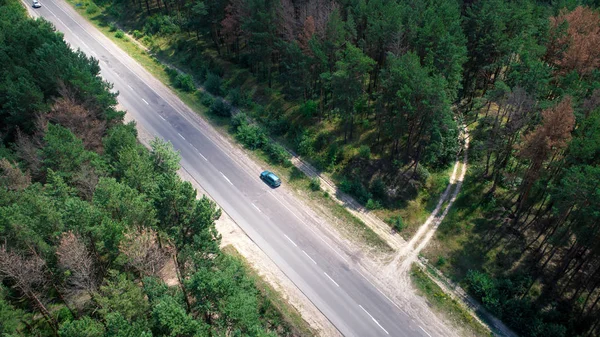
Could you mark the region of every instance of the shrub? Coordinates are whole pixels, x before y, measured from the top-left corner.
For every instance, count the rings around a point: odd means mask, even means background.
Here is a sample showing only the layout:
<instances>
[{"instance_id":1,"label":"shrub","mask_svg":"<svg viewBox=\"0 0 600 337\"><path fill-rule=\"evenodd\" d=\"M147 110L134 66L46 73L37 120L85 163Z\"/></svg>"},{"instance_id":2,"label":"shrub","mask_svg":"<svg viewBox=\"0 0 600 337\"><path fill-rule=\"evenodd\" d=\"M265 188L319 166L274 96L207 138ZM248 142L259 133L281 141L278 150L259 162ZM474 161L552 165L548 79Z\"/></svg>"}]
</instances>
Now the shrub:
<instances>
[{"instance_id":1,"label":"shrub","mask_svg":"<svg viewBox=\"0 0 600 337\"><path fill-rule=\"evenodd\" d=\"M138 30L134 30L132 34L132 35L135 39L139 39L145 36L144 35L142 32Z\"/></svg>"},{"instance_id":2,"label":"shrub","mask_svg":"<svg viewBox=\"0 0 600 337\"><path fill-rule=\"evenodd\" d=\"M371 184L370 190L374 197L378 199L379 200L384 200L385 202L387 195L386 190L386 186L382 179L380 178L375 178Z\"/></svg>"},{"instance_id":3,"label":"shrub","mask_svg":"<svg viewBox=\"0 0 600 337\"><path fill-rule=\"evenodd\" d=\"M175 78L175 85L176 87L181 89L186 92L192 92L196 90L196 88L193 79L190 75L186 74L178 74Z\"/></svg>"},{"instance_id":4,"label":"shrub","mask_svg":"<svg viewBox=\"0 0 600 337\"><path fill-rule=\"evenodd\" d=\"M236 137L242 144L248 148L253 150L257 149L261 147L267 143L268 139L266 135L262 129L255 125L241 125L237 130Z\"/></svg>"},{"instance_id":5,"label":"shrub","mask_svg":"<svg viewBox=\"0 0 600 337\"><path fill-rule=\"evenodd\" d=\"M445 257L441 256L439 256L437 261L436 264L437 267L441 267L445 265L447 262Z\"/></svg>"},{"instance_id":6,"label":"shrub","mask_svg":"<svg viewBox=\"0 0 600 337\"><path fill-rule=\"evenodd\" d=\"M125 36L124 32L122 30L118 30L115 34L115 37L121 39Z\"/></svg>"},{"instance_id":7,"label":"shrub","mask_svg":"<svg viewBox=\"0 0 600 337\"><path fill-rule=\"evenodd\" d=\"M310 180L309 186L312 191L316 191L320 190L320 186L321 182L319 178L317 177L315 177Z\"/></svg>"},{"instance_id":8,"label":"shrub","mask_svg":"<svg viewBox=\"0 0 600 337\"><path fill-rule=\"evenodd\" d=\"M268 156L271 162L275 164L280 164L286 167L291 166L291 161L289 160L290 154L280 145L272 142L268 142L263 145L263 150Z\"/></svg>"},{"instance_id":9,"label":"shrub","mask_svg":"<svg viewBox=\"0 0 600 337\"><path fill-rule=\"evenodd\" d=\"M312 100L308 100L300 106L299 110L302 115L307 118L311 118L315 116L317 112L317 108L318 106L316 101Z\"/></svg>"},{"instance_id":10,"label":"shrub","mask_svg":"<svg viewBox=\"0 0 600 337\"><path fill-rule=\"evenodd\" d=\"M153 36L147 35L142 38L142 43L150 48L153 48L155 43Z\"/></svg>"},{"instance_id":11,"label":"shrub","mask_svg":"<svg viewBox=\"0 0 600 337\"><path fill-rule=\"evenodd\" d=\"M365 145L363 145L359 147L358 154L360 157L364 159L369 160L371 156L371 152L369 146Z\"/></svg>"},{"instance_id":12,"label":"shrub","mask_svg":"<svg viewBox=\"0 0 600 337\"><path fill-rule=\"evenodd\" d=\"M222 95L222 81L221 77L211 72L209 72L206 77L206 80L204 84L206 90L214 95L218 95L218 96Z\"/></svg>"},{"instance_id":13,"label":"shrub","mask_svg":"<svg viewBox=\"0 0 600 337\"><path fill-rule=\"evenodd\" d=\"M167 15L156 14L146 19L143 30L147 34L157 34L170 35L176 33L180 31L180 27L174 22L173 18Z\"/></svg>"},{"instance_id":14,"label":"shrub","mask_svg":"<svg viewBox=\"0 0 600 337\"><path fill-rule=\"evenodd\" d=\"M174 69L167 66L165 66L164 69L167 74L169 77L171 81L175 82L176 78L177 77L179 73Z\"/></svg>"},{"instance_id":15,"label":"shrub","mask_svg":"<svg viewBox=\"0 0 600 337\"><path fill-rule=\"evenodd\" d=\"M230 100L233 105L240 107L249 107L252 103L250 98L247 93L240 88L238 87L237 87L230 90L229 93Z\"/></svg>"},{"instance_id":16,"label":"shrub","mask_svg":"<svg viewBox=\"0 0 600 337\"><path fill-rule=\"evenodd\" d=\"M369 210L373 210L380 209L382 206L380 202L380 201L369 198L367 201L366 205L365 207Z\"/></svg>"},{"instance_id":17,"label":"shrub","mask_svg":"<svg viewBox=\"0 0 600 337\"><path fill-rule=\"evenodd\" d=\"M388 222L396 232L400 232L406 228L406 225L400 215L396 216L389 219L388 218Z\"/></svg>"},{"instance_id":18,"label":"shrub","mask_svg":"<svg viewBox=\"0 0 600 337\"><path fill-rule=\"evenodd\" d=\"M232 117L230 121L230 124L232 128L234 131L238 129L241 125L247 125L248 123L246 114L242 112L240 112Z\"/></svg>"},{"instance_id":19,"label":"shrub","mask_svg":"<svg viewBox=\"0 0 600 337\"><path fill-rule=\"evenodd\" d=\"M99 10L98 6L93 2L89 2L86 9L86 13L91 15L97 13Z\"/></svg>"},{"instance_id":20,"label":"shrub","mask_svg":"<svg viewBox=\"0 0 600 337\"><path fill-rule=\"evenodd\" d=\"M211 107L214 101L214 98L209 94L201 90L200 90L196 93L202 105L203 105L206 107Z\"/></svg>"},{"instance_id":21,"label":"shrub","mask_svg":"<svg viewBox=\"0 0 600 337\"><path fill-rule=\"evenodd\" d=\"M115 23L114 22L110 22L112 23L109 23L109 30L110 32L114 32L117 31L118 28L117 27Z\"/></svg>"},{"instance_id":22,"label":"shrub","mask_svg":"<svg viewBox=\"0 0 600 337\"><path fill-rule=\"evenodd\" d=\"M217 98L210 106L209 111L210 113L218 116L227 117L231 117L231 107L221 98Z\"/></svg>"},{"instance_id":23,"label":"shrub","mask_svg":"<svg viewBox=\"0 0 600 337\"><path fill-rule=\"evenodd\" d=\"M279 136L284 134L289 131L290 127L290 123L287 119L283 118L279 118L277 119L267 119L267 127L270 133Z\"/></svg>"},{"instance_id":24,"label":"shrub","mask_svg":"<svg viewBox=\"0 0 600 337\"><path fill-rule=\"evenodd\" d=\"M297 142L297 150L300 155L309 156L310 156L314 153L314 149L313 144L314 142L312 138L308 132L304 132L298 137Z\"/></svg>"},{"instance_id":25,"label":"shrub","mask_svg":"<svg viewBox=\"0 0 600 337\"><path fill-rule=\"evenodd\" d=\"M349 179L344 179L340 182L339 187L341 191L351 195L357 199L357 201L363 204L367 203L372 196L358 179L348 180Z\"/></svg>"}]
</instances>

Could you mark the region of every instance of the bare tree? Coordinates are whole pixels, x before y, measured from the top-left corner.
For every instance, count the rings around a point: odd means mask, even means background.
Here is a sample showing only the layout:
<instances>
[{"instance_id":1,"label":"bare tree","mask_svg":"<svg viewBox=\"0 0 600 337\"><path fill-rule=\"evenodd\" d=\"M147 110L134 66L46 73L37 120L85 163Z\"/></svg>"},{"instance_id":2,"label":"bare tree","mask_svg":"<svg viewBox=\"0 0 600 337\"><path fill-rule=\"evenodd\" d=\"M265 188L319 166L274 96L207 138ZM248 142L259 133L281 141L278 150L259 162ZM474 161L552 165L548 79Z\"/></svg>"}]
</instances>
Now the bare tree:
<instances>
[{"instance_id":1,"label":"bare tree","mask_svg":"<svg viewBox=\"0 0 600 337\"><path fill-rule=\"evenodd\" d=\"M103 151L102 141L102 137L106 128L106 122L97 118L95 114L87 109L82 105L77 103L73 96L67 89L61 90L62 98L57 99L51 110L47 115L48 120L61 125L67 128L83 141L86 149L97 152Z\"/></svg>"},{"instance_id":2,"label":"bare tree","mask_svg":"<svg viewBox=\"0 0 600 337\"><path fill-rule=\"evenodd\" d=\"M39 154L39 150L42 146L37 136L31 137L23 133L17 129L16 150L17 157L21 159L25 164L28 169L34 177L38 177L41 172L42 164L42 160Z\"/></svg>"},{"instance_id":3,"label":"bare tree","mask_svg":"<svg viewBox=\"0 0 600 337\"><path fill-rule=\"evenodd\" d=\"M16 191L26 189L31 183L31 177L28 173L23 173L17 165L18 164L9 162L5 157L0 160L0 184L4 185L10 190Z\"/></svg>"},{"instance_id":4,"label":"bare tree","mask_svg":"<svg viewBox=\"0 0 600 337\"><path fill-rule=\"evenodd\" d=\"M50 314L43 301L42 294L47 287L48 280L44 272L45 266L45 261L36 254L26 256L16 252L7 250L6 246L0 246L0 277L11 279L13 288L18 290L22 295L31 301L34 307L40 311L56 334L57 330L57 324Z\"/></svg>"},{"instance_id":5,"label":"bare tree","mask_svg":"<svg viewBox=\"0 0 600 337\"><path fill-rule=\"evenodd\" d=\"M157 234L154 230L147 228L132 231L125 234L119 247L120 252L128 257L128 264L135 269L141 274L147 276L157 275L163 267L171 255L168 249L161 247L157 241Z\"/></svg>"},{"instance_id":6,"label":"bare tree","mask_svg":"<svg viewBox=\"0 0 600 337\"><path fill-rule=\"evenodd\" d=\"M62 234L56 253L58 258L58 264L61 269L70 272L67 282L67 290L72 294L78 293L84 291L91 295L97 289L98 283L96 275L96 270L94 260L91 254L79 236L70 231Z\"/></svg>"}]
</instances>

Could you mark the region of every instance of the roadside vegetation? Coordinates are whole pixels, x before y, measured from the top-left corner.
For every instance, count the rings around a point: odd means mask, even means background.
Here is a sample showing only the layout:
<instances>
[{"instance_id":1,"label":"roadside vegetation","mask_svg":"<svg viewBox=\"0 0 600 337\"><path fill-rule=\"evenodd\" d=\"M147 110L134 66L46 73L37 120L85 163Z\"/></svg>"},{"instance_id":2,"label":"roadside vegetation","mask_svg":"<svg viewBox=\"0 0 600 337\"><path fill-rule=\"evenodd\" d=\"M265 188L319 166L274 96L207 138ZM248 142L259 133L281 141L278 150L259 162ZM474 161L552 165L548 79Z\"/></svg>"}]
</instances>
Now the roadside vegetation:
<instances>
[{"instance_id":1,"label":"roadside vegetation","mask_svg":"<svg viewBox=\"0 0 600 337\"><path fill-rule=\"evenodd\" d=\"M72 2L107 27L115 23L153 51L157 58L175 65L184 72L166 72L167 81L207 109L213 120L228 128L243 145L263 153L275 164L289 167L288 157L268 139L273 138L297 152L335 181L341 189L378 214L406 236L423 220L447 182L448 168L458 152L458 124L467 123L471 134L468 175L458 199L440 228L427 257L522 336L600 336L600 198L598 184L600 173L600 19L596 1L491 1L365 1L215 0L200 2L160 0L105 0ZM210 95L192 88L191 82L202 85ZM235 106L230 109L217 97L225 98ZM307 181L307 188L317 190Z\"/></svg>"},{"instance_id":2,"label":"roadside vegetation","mask_svg":"<svg viewBox=\"0 0 600 337\"><path fill-rule=\"evenodd\" d=\"M246 147L264 152L273 165L288 166L289 154L270 139L275 140L293 150L338 184L341 190L351 195L368 209L374 211L405 237L410 236L431 210L443 186L446 170L453 161L458 148L457 129L450 103L456 96L456 83L447 83L440 73L452 68L453 77L466 56L459 42L464 38L458 26L451 20L458 15L458 6L442 6L413 24L418 31L427 20L438 18L449 25L440 32L427 31L425 35L452 35L446 46L431 51L414 35L411 40L418 52L400 57L401 51L389 52L386 45L401 37L394 27L421 10L381 3L373 12L361 13L359 7L351 9L368 21L389 10L399 16L379 18L382 28L367 32L365 24L350 28L342 16L343 11L335 6L314 7L306 22L298 22L290 17L268 21L238 16L250 6L255 14L278 17L278 4L233 4L226 10L228 3L172 4L161 2L125 2L68 0L89 18L105 27L118 26L130 33L159 60L176 67L182 71L167 70L170 84L182 92L194 93L190 83L202 84L206 91L197 91L197 98L209 111L212 122L223 127L231 116L241 112L246 116L232 121L231 133ZM402 81L430 83L422 87L405 88L410 106L390 100L398 88L390 87L386 94L384 81L396 83ZM440 64L420 65L419 56L432 57L446 47L456 52ZM355 38L355 34L371 34L369 52L344 43ZM264 41L253 41L246 26L264 31ZM227 16L235 27L228 33L221 28ZM225 98L234 105L231 110L223 109L219 97ZM281 39L279 29L282 24L288 28L288 39ZM392 226L398 218L404 219L402 226ZM428 97L429 103L423 105L418 97ZM379 42L376 36L392 34ZM241 120L249 122L239 128ZM292 34L305 34L296 39ZM235 46L226 41L237 41ZM197 19L204 23L191 23ZM397 70L412 69L403 73Z\"/></svg>"},{"instance_id":3,"label":"roadside vegetation","mask_svg":"<svg viewBox=\"0 0 600 337\"><path fill-rule=\"evenodd\" d=\"M471 313L457 301L444 292L431 278L433 277L420 267L416 265L413 265L410 272L410 277L418 292L427 299L429 305L437 311L441 312L457 326L461 327L464 333L469 335L482 337L487 336L493 336L492 332L484 328L481 323L475 320Z\"/></svg>"},{"instance_id":4,"label":"roadside vegetation","mask_svg":"<svg viewBox=\"0 0 600 337\"><path fill-rule=\"evenodd\" d=\"M220 238L214 223L221 213L207 197L198 198L192 186L178 177L179 157L170 144L155 140L150 151L137 142L135 124L123 124L124 112L115 110L116 96L110 92L111 86L100 78L98 63L79 52L73 52L47 21L28 19L21 4L15 0L0 0L0 56L2 60L0 90L0 336L59 336L63 337L142 336L292 336L308 334L305 327L295 327L298 317L280 312L279 298L258 284L238 257L219 251Z\"/></svg>"}]
</instances>

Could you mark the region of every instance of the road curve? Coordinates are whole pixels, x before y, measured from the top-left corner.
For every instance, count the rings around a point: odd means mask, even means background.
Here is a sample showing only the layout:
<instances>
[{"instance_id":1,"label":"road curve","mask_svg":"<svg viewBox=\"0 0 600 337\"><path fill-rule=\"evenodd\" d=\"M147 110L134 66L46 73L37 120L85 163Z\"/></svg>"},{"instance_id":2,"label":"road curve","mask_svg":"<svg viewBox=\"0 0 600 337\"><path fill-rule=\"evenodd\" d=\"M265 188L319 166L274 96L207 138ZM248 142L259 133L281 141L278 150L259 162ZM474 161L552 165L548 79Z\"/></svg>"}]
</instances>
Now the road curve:
<instances>
[{"instance_id":1,"label":"road curve","mask_svg":"<svg viewBox=\"0 0 600 337\"><path fill-rule=\"evenodd\" d=\"M42 0L42 7L33 12L53 23L71 46L99 60L102 78L114 84L114 89L120 93L118 99L121 104L136 121L151 134L171 142L181 155L181 164L217 203L276 264L334 325L345 336L369 337L382 336L432 336L392 302L359 272L354 268L349 256L333 247L318 229L318 224L294 205L294 200L275 189L268 188L259 178L259 171L250 174L213 135L214 131L196 117L193 112L162 84L83 18L72 8L62 0Z\"/></svg>"}]
</instances>

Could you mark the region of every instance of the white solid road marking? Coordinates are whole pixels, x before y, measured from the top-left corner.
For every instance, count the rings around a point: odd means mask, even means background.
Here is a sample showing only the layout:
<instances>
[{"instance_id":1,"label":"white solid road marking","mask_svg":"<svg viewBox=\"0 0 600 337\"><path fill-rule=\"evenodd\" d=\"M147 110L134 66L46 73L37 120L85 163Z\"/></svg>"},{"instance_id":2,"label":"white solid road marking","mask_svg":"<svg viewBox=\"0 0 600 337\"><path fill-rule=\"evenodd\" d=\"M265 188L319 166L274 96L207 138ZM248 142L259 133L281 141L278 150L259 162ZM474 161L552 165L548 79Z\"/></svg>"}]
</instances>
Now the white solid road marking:
<instances>
[{"instance_id":1,"label":"white solid road marking","mask_svg":"<svg viewBox=\"0 0 600 337\"><path fill-rule=\"evenodd\" d=\"M385 333L389 335L388 331L382 327L376 319L366 310L361 306L363 305L359 305L360 308L376 323Z\"/></svg>"},{"instance_id":2,"label":"white solid road marking","mask_svg":"<svg viewBox=\"0 0 600 337\"><path fill-rule=\"evenodd\" d=\"M160 115L158 116L164 121L166 121L166 119Z\"/></svg>"},{"instance_id":3,"label":"white solid road marking","mask_svg":"<svg viewBox=\"0 0 600 337\"><path fill-rule=\"evenodd\" d=\"M227 182L233 186L233 184L220 170L219 172L224 178Z\"/></svg>"},{"instance_id":4,"label":"white solid road marking","mask_svg":"<svg viewBox=\"0 0 600 337\"><path fill-rule=\"evenodd\" d=\"M257 211L262 213L262 212L255 204L251 203L252 205Z\"/></svg>"},{"instance_id":5,"label":"white solid road marking","mask_svg":"<svg viewBox=\"0 0 600 337\"><path fill-rule=\"evenodd\" d=\"M325 271L324 273L327 277L328 278L338 287L340 287L338 283L333 280Z\"/></svg>"},{"instance_id":6,"label":"white solid road marking","mask_svg":"<svg viewBox=\"0 0 600 337\"><path fill-rule=\"evenodd\" d=\"M149 104L146 100L142 98L142 102L143 100L145 104L146 103L148 106Z\"/></svg>"},{"instance_id":7,"label":"white solid road marking","mask_svg":"<svg viewBox=\"0 0 600 337\"><path fill-rule=\"evenodd\" d=\"M284 235L293 245L297 247L296 243L289 238L285 233Z\"/></svg>"},{"instance_id":8,"label":"white solid road marking","mask_svg":"<svg viewBox=\"0 0 600 337\"><path fill-rule=\"evenodd\" d=\"M426 334L430 337L432 337L423 327L419 326L420 329Z\"/></svg>"},{"instance_id":9,"label":"white solid road marking","mask_svg":"<svg viewBox=\"0 0 600 337\"><path fill-rule=\"evenodd\" d=\"M313 259L303 250L303 252L315 265L317 264L315 260Z\"/></svg>"},{"instance_id":10,"label":"white solid road marking","mask_svg":"<svg viewBox=\"0 0 600 337\"><path fill-rule=\"evenodd\" d=\"M179 133L178 134L183 140L187 140Z\"/></svg>"}]
</instances>

